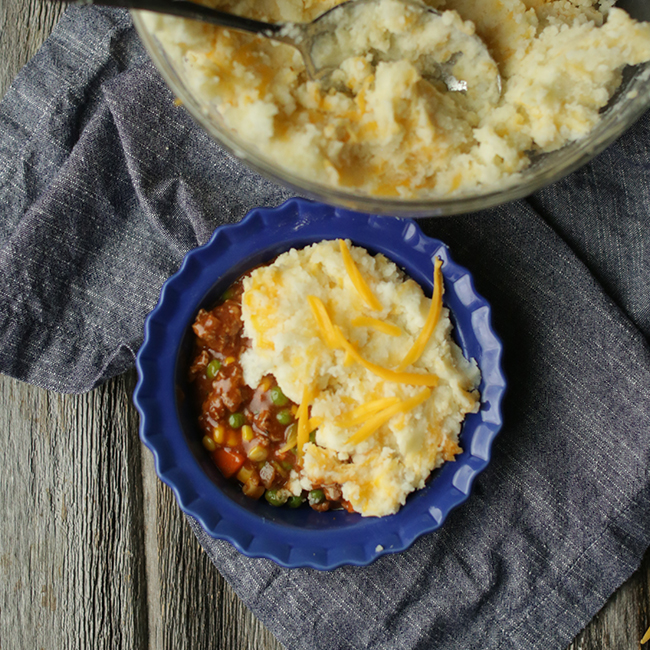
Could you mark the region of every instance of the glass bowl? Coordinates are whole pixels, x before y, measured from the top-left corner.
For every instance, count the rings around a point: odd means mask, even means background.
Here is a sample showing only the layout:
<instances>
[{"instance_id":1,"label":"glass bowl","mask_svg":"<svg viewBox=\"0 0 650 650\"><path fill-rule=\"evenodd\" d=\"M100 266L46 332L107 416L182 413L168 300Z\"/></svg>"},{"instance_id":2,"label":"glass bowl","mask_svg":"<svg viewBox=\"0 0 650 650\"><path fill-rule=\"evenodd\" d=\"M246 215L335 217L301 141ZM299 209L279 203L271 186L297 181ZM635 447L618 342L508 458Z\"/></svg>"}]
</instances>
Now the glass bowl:
<instances>
[{"instance_id":1,"label":"glass bowl","mask_svg":"<svg viewBox=\"0 0 650 650\"><path fill-rule=\"evenodd\" d=\"M423 217L459 214L487 208L526 196L564 176L588 162L633 124L650 105L650 63L626 69L622 86L604 109L602 119L589 135L554 152L533 157L531 166L523 172L515 185L495 191L483 188L465 195L439 199L408 199L365 196L351 190L337 189L301 178L278 167L225 125L219 113L212 107L204 103L191 91L157 39L147 28L140 11L131 11L133 22L151 58L167 83L189 112L210 136L256 172L289 188L298 194L329 204L363 212L395 216ZM645 0L623 0L619 3L634 17L641 20L650 18Z\"/></svg>"},{"instance_id":2,"label":"glass bowl","mask_svg":"<svg viewBox=\"0 0 650 650\"><path fill-rule=\"evenodd\" d=\"M366 565L385 554L399 552L409 547L418 537L440 527L451 510L468 499L474 478L489 464L492 443L502 424L501 404L506 384L501 367L502 345L491 326L490 305L476 292L470 272L453 262L444 243L425 236L414 221L365 215L293 198L278 208L253 210L239 223L218 228L207 244L188 253L180 270L164 284L158 304L146 320L144 342L136 357L139 379L133 398L141 416L140 437L153 453L158 477L172 488L182 510L196 519L211 537L230 541L244 556L268 558L285 567L310 567L326 571L345 564ZM274 508L263 499L256 501L244 496L239 485L223 478L203 447L195 414L185 399L192 338L191 325L200 307L211 307L226 288L244 272L290 249L334 238L346 238L374 253L383 253L401 267L431 295L434 258L442 257L445 286L444 302L451 311L455 338L466 356L476 359L482 374L480 412L466 416L460 436L463 452L437 470L423 489L411 494L397 514L379 518L365 517L342 510L319 513L306 506L298 509Z\"/></svg>"}]
</instances>

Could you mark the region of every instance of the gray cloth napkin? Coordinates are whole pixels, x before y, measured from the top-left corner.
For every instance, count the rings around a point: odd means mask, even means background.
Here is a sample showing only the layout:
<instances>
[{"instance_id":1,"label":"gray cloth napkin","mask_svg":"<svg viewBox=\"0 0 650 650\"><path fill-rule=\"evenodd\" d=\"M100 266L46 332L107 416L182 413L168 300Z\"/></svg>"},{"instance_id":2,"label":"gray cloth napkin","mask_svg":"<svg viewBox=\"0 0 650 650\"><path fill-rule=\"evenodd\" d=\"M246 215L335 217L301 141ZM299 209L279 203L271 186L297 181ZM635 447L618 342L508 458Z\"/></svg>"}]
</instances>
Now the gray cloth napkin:
<instances>
[{"instance_id":1,"label":"gray cloth napkin","mask_svg":"<svg viewBox=\"0 0 650 650\"><path fill-rule=\"evenodd\" d=\"M448 242L456 259L473 271L479 291L494 305L494 325L504 341L510 389L505 405L505 427L496 441L492 463L476 482L472 497L436 532L423 537L404 553L384 557L365 568L346 567L330 572L282 569L270 561L245 559L226 542L213 541L191 520L199 542L245 602L287 648L563 649L637 566L650 541L649 463L650 451L650 291L650 115L645 115L628 133L585 168L526 200L467 216L419 221L425 232ZM25 68L0 105L0 295L0 372L58 391L82 392L131 367L142 338L144 317L156 303L161 285L191 248L206 241L217 225L239 220L252 207L278 205L290 194L246 169L205 136L173 98L145 54L125 12L73 7L35 58Z\"/></svg>"}]
</instances>

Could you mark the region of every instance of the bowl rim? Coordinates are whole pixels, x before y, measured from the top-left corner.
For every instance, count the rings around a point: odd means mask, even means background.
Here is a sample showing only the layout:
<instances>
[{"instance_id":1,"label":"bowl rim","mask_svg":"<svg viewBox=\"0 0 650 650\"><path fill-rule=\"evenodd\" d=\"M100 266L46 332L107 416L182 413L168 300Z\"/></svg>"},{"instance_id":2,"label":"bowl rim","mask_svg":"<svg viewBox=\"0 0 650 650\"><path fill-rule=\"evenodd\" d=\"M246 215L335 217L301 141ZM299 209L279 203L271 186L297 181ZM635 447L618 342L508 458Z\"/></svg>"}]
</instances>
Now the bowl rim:
<instances>
[{"instance_id":1,"label":"bowl rim","mask_svg":"<svg viewBox=\"0 0 650 650\"><path fill-rule=\"evenodd\" d=\"M650 63L645 64L635 79L632 88L626 88L624 92L617 91L623 98L619 110L610 110L610 103L603 109L602 118L585 138L568 143L560 149L543 155L548 156L562 155L543 175L527 177L520 183L513 183L507 184L496 190L487 189L450 198L408 199L370 196L317 183L282 170L235 133L219 127L209 117L210 111L198 101L183 81L155 37L146 27L142 18L144 11L131 9L130 14L136 30L156 68L166 83L199 126L218 144L253 171L301 196L348 209L383 215L413 218L447 216L483 210L523 198L561 179L586 164L611 144L637 121L650 107ZM534 164L518 173L527 176Z\"/></svg>"},{"instance_id":2,"label":"bowl rim","mask_svg":"<svg viewBox=\"0 0 650 650\"><path fill-rule=\"evenodd\" d=\"M343 565L365 566L383 555L406 550L419 537L440 527L450 511L468 499L475 477L489 465L493 440L502 426L501 404L507 385L502 368L503 344L491 326L491 307L476 291L471 273L454 262L442 241L425 236L414 220L360 214L301 199L290 199L277 208L258 208L249 212L240 222L218 227L207 243L188 252L179 270L163 284L158 303L145 320L145 337L136 359L138 379L133 398L140 417L140 437L153 454L158 478L171 487L182 511L195 518L210 537L230 541L244 556L268 558L288 568L307 567L328 571ZM431 295L434 257L442 257L446 302L457 306L451 310L464 354L473 344L481 353L481 410L467 417L460 436L471 441L453 463L445 463L426 487L412 494L397 514L374 519L340 511L316 514L340 518L333 529L290 527L244 509L229 498L204 472L189 447L178 414L175 379L181 342L202 302L216 285L226 286L261 259L270 260L280 252L319 241L346 238L372 252L382 253L397 263ZM477 331L475 344L466 337Z\"/></svg>"}]
</instances>

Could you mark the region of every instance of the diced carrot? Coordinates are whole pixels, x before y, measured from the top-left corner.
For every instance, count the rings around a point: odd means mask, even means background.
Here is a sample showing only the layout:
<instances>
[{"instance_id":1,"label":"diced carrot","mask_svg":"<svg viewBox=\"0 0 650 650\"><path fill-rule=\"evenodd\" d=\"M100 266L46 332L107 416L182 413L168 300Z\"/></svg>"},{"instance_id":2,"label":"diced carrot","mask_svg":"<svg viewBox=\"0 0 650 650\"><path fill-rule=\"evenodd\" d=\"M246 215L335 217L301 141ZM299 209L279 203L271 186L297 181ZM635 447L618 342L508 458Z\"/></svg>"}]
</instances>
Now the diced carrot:
<instances>
[{"instance_id":1,"label":"diced carrot","mask_svg":"<svg viewBox=\"0 0 650 650\"><path fill-rule=\"evenodd\" d=\"M212 453L212 457L215 463L225 478L229 478L235 475L242 467L246 458L244 454L240 452L224 448L218 448Z\"/></svg>"}]
</instances>

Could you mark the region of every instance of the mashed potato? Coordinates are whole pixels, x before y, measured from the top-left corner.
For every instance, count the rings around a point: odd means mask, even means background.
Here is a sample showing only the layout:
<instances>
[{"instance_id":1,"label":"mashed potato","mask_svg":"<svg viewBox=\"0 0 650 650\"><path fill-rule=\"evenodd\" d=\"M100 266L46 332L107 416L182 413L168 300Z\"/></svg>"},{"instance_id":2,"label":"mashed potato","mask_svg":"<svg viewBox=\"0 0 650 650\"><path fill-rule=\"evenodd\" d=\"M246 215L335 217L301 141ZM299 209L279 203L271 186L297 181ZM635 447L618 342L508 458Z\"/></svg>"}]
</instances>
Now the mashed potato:
<instances>
[{"instance_id":1,"label":"mashed potato","mask_svg":"<svg viewBox=\"0 0 650 650\"><path fill-rule=\"evenodd\" d=\"M623 10L612 7L614 0L428 0L429 5L443 11L445 21L476 33L487 46L501 76L502 90L498 103L467 101L472 92L482 95L476 81L468 80L468 92L451 92L420 68L416 57L385 61L381 55L409 27L406 7L392 0L379 0L368 21L357 21L346 42L352 51L370 35L379 41L372 53L352 55L339 66L336 89L308 79L300 53L294 48L257 37L185 20L148 14L146 20L193 92L220 113L226 125L281 169L312 181L373 196L446 197L488 188L494 190L512 183L530 163L531 153L550 152L586 136L599 120L599 113L620 84L622 68L650 60L650 24L634 22ZM272 22L310 21L337 4L337 0L205 0L227 11Z\"/></svg>"},{"instance_id":2,"label":"mashed potato","mask_svg":"<svg viewBox=\"0 0 650 650\"><path fill-rule=\"evenodd\" d=\"M422 488L431 471L460 452L458 437L465 414L479 410L479 396L476 390L480 377L475 362L466 360L452 338L448 310L442 306L436 326L411 363L400 367L424 326L432 304L419 286L382 255L370 256L363 248L351 247L350 255L364 282L355 281L342 256L348 247L336 242L322 242L301 250L292 250L278 257L273 264L256 269L243 281L242 314L245 335L252 344L240 357L246 383L253 387L271 373L286 396L302 407L310 407L310 418L318 423L315 440L302 445L302 470L294 473L290 488L294 495L321 485L341 485L344 499L365 516L382 516L396 512L411 491ZM433 309L440 308L441 293L434 296ZM318 316L318 304L322 307L326 317ZM332 331L342 338L332 341Z\"/></svg>"}]
</instances>

